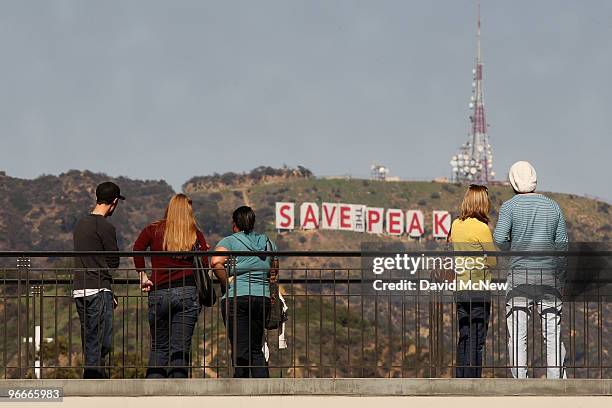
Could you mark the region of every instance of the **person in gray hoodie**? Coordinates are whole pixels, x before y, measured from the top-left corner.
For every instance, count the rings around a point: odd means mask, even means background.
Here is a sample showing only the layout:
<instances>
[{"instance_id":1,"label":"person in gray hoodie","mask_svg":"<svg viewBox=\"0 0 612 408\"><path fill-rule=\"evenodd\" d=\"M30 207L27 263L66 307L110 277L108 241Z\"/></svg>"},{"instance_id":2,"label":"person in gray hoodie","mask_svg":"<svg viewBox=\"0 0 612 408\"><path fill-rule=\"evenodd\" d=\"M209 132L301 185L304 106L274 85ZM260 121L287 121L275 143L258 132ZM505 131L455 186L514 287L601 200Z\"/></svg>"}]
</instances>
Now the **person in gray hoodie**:
<instances>
[{"instance_id":1,"label":"person in gray hoodie","mask_svg":"<svg viewBox=\"0 0 612 408\"><path fill-rule=\"evenodd\" d=\"M214 256L211 261L215 274L220 281L224 292L221 304L222 313L231 345L235 378L268 378L269 373L264 354L262 350L266 318L270 311L270 279L276 280L277 269L272 265L272 258L265 256L237 256L235 266L226 269L227 256ZM255 213L249 206L241 206L233 212L232 235L224 238L217 244L215 251L276 251L276 245L264 234L254 232L255 220Z\"/></svg>"},{"instance_id":2,"label":"person in gray hoodie","mask_svg":"<svg viewBox=\"0 0 612 408\"><path fill-rule=\"evenodd\" d=\"M563 256L524 256L511 258L508 273L509 290L506 297L507 323L509 334L508 344L512 376L516 378L527 378L527 333L528 321L535 307L541 320L547 360L547 378L565 378L564 362L566 351L561 338L562 295L565 279L566 262ZM567 249L568 238L563 214L559 206L554 200L535 192L537 181L536 171L531 164L525 161L520 161L510 166L509 179L515 193L514 197L503 203L500 209L498 220L493 236L495 243L502 249L509 249L515 251L551 251Z\"/></svg>"}]
</instances>

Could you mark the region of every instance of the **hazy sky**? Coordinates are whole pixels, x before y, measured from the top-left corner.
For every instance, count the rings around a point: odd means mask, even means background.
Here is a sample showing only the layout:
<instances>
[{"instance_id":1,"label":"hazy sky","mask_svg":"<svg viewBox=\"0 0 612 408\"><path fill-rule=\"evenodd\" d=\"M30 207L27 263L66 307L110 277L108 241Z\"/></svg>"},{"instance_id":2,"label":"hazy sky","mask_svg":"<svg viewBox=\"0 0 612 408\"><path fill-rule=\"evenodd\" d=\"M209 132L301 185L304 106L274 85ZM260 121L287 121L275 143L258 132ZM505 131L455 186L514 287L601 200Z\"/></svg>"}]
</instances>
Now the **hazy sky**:
<instances>
[{"instance_id":1,"label":"hazy sky","mask_svg":"<svg viewBox=\"0 0 612 408\"><path fill-rule=\"evenodd\" d=\"M15 177L29 177L81 168L137 178L164 179L177 188L191 176L216 172L248 170L259 165L303 164L319 175L349 174L367 176L373 160L389 165L394 176L419 179L450 175L449 158L466 139L475 45L475 0L368 1L298 0L192 1L5 1L0 2L0 136L0 169ZM522 159L532 161L538 171L541 189L590 194L611 199L612 109L612 1L544 0L482 1L483 56L485 63L485 98L497 174L504 177L511 162Z\"/></svg>"}]
</instances>

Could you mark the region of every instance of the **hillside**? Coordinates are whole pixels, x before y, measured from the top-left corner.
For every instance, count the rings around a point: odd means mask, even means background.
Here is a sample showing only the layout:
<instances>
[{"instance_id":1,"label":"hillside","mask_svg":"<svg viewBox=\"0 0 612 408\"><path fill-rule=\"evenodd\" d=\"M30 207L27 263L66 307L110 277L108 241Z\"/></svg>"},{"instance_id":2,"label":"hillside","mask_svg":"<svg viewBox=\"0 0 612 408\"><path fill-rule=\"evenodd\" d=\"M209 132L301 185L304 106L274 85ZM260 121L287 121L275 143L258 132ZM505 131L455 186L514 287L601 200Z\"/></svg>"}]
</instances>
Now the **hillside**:
<instances>
[{"instance_id":1,"label":"hillside","mask_svg":"<svg viewBox=\"0 0 612 408\"><path fill-rule=\"evenodd\" d=\"M294 169L286 167L279 169L266 166L260 166L247 173L238 173L230 172L222 174L215 174L208 176L202 176L194 177L183 184L182 191L187 194L216 191L226 189L242 189L251 187L255 185L276 183L284 181L288 181L312 178L313 175L311 171L301 166Z\"/></svg>"},{"instance_id":2,"label":"hillside","mask_svg":"<svg viewBox=\"0 0 612 408\"><path fill-rule=\"evenodd\" d=\"M103 174L75 170L56 176L42 176L32 180L19 179L0 175L0 250L72 250L72 230L78 218L89 212L95 203L95 188L98 183L107 180L114 180L121 188L122 192L128 199L122 203L112 218L113 224L117 227L119 246L125 249L129 248L141 228L149 221L161 217L168 200L174 192L165 181L133 180L123 177L112 179Z\"/></svg>"},{"instance_id":3,"label":"hillside","mask_svg":"<svg viewBox=\"0 0 612 408\"><path fill-rule=\"evenodd\" d=\"M212 234L227 228L230 216L230 210L245 202L256 209L260 221L260 229L264 225L266 231L276 234L280 249L358 249L361 242L365 240L403 240L407 238L379 237L355 232L318 230L285 232L278 234L274 231L274 206L277 201L296 202L296 218L299 204L309 201L320 202L336 202L362 204L377 207L423 210L425 217L426 238L431 236L431 210L447 210L456 216L464 191L464 186L445 183L427 182L388 182L367 180L319 179L311 178L271 184L256 185L245 190L228 189L207 193L194 193L192 196L204 227ZM566 216L569 236L572 241L608 241L612 233L612 208L609 204L588 198L568 194L552 193L544 193L558 201ZM509 186L496 185L489 188L493 205L492 226L497 219L497 208L513 194Z\"/></svg>"},{"instance_id":4,"label":"hillside","mask_svg":"<svg viewBox=\"0 0 612 408\"><path fill-rule=\"evenodd\" d=\"M355 203L387 208L420 209L425 213L426 238L431 236L431 211L435 209L448 210L455 216L464 191L464 186L445 183L427 182L389 182L353 179L315 179L307 169L299 168L295 171L279 169L277 174L270 170L239 174L232 173L193 179L184 186L193 200L198 222L212 244L230 232L232 209L246 203L257 211L259 229L267 231L277 240L280 249L311 249L338 250L359 249L361 241L382 240L390 241L407 238L381 237L346 231L295 231L278 234L274 229L274 206L277 201L295 202L297 211L299 204L306 201ZM148 222L161 218L168 200L175 191L164 181L145 181L122 178L115 179L86 171L70 171L58 176L44 176L31 180L0 176L0 250L68 250L72 248L71 234L75 221L92 208L96 183L110 179L119 184L127 198L120 206L111 220L117 228L120 248L128 250L140 231ZM566 216L571 241L609 241L612 231L612 207L607 203L569 194L545 193L558 201ZM508 186L495 186L489 188L493 204L493 224L498 207L513 194Z\"/></svg>"}]
</instances>

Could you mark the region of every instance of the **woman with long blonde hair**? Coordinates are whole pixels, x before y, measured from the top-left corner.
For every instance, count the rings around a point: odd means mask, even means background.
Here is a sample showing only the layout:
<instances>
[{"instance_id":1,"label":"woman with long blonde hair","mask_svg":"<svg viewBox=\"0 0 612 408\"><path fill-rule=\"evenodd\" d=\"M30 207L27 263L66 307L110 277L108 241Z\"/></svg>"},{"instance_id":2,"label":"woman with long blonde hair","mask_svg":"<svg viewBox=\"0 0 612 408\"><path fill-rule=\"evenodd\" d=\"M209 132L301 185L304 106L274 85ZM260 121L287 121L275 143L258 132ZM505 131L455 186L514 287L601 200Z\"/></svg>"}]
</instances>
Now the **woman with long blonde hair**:
<instances>
[{"instance_id":1,"label":"woman with long blonde hair","mask_svg":"<svg viewBox=\"0 0 612 408\"><path fill-rule=\"evenodd\" d=\"M192 267L193 258L181 256L151 256L151 277L148 276L144 257L138 256L134 259L135 268L139 273L142 291L148 293L148 315L151 337L151 347L146 378L185 378L189 375L191 340L201 307L199 303ZM210 249L204 236L197 226L192 207L192 202L185 194L177 194L170 199L164 218L149 225L143 229L133 247L133 251L158 251L179 252ZM203 263L207 265L207 258Z\"/></svg>"},{"instance_id":2,"label":"woman with long blonde hair","mask_svg":"<svg viewBox=\"0 0 612 408\"><path fill-rule=\"evenodd\" d=\"M457 289L456 296L457 326L459 330L457 348L456 377L462 378L476 378L481 377L483 352L487 334L491 307L490 293L479 289L483 282L490 281L490 268L497 266L495 257L475 256L455 258L455 268ZM468 251L495 251L491 232L488 225L491 206L487 187L473 184L468 187L461 204L460 216L453 221L449 238L455 250Z\"/></svg>"}]
</instances>

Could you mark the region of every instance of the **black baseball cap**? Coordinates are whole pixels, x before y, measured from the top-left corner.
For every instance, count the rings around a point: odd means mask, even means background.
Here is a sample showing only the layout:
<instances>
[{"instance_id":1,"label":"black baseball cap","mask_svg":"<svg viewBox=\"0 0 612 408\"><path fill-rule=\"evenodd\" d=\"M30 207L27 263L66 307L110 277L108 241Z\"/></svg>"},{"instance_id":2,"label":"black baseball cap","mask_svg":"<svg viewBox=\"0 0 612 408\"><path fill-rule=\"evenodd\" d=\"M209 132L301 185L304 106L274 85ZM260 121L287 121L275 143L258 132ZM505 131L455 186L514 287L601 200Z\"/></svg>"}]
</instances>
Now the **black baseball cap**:
<instances>
[{"instance_id":1,"label":"black baseball cap","mask_svg":"<svg viewBox=\"0 0 612 408\"><path fill-rule=\"evenodd\" d=\"M125 200L125 197L120 194L120 189L115 183L111 182L103 182L97 186L96 191L97 202L99 203L112 204L115 199Z\"/></svg>"}]
</instances>

